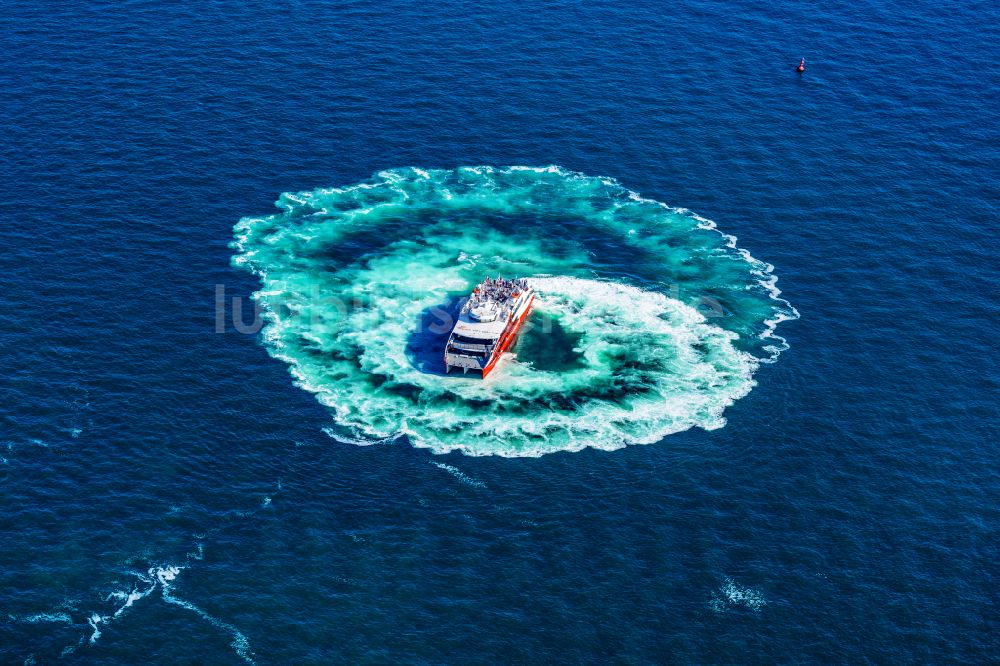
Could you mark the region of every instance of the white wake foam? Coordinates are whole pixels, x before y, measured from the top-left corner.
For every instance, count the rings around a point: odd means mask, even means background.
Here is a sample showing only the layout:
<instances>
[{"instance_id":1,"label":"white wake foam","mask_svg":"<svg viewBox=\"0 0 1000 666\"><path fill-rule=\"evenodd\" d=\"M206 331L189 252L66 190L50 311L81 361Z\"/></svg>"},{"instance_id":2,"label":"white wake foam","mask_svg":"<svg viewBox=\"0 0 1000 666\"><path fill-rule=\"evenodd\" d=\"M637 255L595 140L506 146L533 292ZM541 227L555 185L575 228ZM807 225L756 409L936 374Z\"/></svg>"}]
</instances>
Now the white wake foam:
<instances>
[{"instance_id":1,"label":"white wake foam","mask_svg":"<svg viewBox=\"0 0 1000 666\"><path fill-rule=\"evenodd\" d=\"M738 584L733 579L726 577L723 583L717 591L713 593L709 605L716 612L724 612L730 608L744 608L758 613L767 603L763 594L758 590Z\"/></svg>"},{"instance_id":2,"label":"white wake foam","mask_svg":"<svg viewBox=\"0 0 1000 666\"><path fill-rule=\"evenodd\" d=\"M112 613L104 616L94 611L86 621L93 630L86 642L93 645L100 639L103 633L101 627L110 624L132 609L135 603L150 596L154 591L159 590L161 599L165 602L191 611L217 628L226 632L232 636L231 646L237 655L249 664L255 664L255 659L247 638L236 626L209 613L199 606L177 596L172 586L185 567L177 565L151 566L145 574L133 572L142 584L133 586L130 590L121 590L110 593L106 600L117 600L123 603ZM203 553L200 543L197 551L189 559L202 559Z\"/></svg>"},{"instance_id":3,"label":"white wake foam","mask_svg":"<svg viewBox=\"0 0 1000 666\"><path fill-rule=\"evenodd\" d=\"M647 444L690 427L721 428L724 409L751 390L759 364L773 362L788 343L774 332L778 323L799 316L778 291L772 266L753 257L711 221L636 194L611 179L592 178L551 165L542 167L464 167L453 171L408 169L381 171L371 182L281 196L278 203L285 213L267 218L243 218L234 229L235 264L259 274L263 287L254 295L265 308L263 338L272 356L289 364L295 382L331 409L336 426L324 430L338 441L361 445L394 441L405 434L413 445L442 453L455 450L472 455L532 456L591 447L609 450L632 444ZM419 338L416 326L489 273L532 275L539 294L535 307L578 338L579 364L553 371L508 353L488 380L438 375L413 347L428 349L443 342ZM341 246L363 242L366 247L344 256ZM696 307L715 302L711 322ZM657 285L673 297L635 285ZM607 249L608 263L601 265L601 250Z\"/></svg>"},{"instance_id":4,"label":"white wake foam","mask_svg":"<svg viewBox=\"0 0 1000 666\"><path fill-rule=\"evenodd\" d=\"M487 487L485 483L471 477L456 467L443 463L432 461L432 464L438 468L446 471L464 484L474 488L483 489Z\"/></svg>"}]
</instances>

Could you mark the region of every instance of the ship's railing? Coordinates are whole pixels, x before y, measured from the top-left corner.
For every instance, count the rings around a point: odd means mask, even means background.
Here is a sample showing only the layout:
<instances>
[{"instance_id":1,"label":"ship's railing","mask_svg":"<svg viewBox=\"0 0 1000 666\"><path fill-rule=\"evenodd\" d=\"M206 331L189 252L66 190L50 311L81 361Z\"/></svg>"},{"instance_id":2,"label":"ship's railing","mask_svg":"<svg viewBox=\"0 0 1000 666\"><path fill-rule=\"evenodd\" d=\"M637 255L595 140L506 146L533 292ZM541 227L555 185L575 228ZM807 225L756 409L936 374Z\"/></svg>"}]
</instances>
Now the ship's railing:
<instances>
[{"instance_id":1,"label":"ship's railing","mask_svg":"<svg viewBox=\"0 0 1000 666\"><path fill-rule=\"evenodd\" d=\"M489 345L481 344L474 344L452 341L450 346L456 349L475 352L484 353L488 352L490 347Z\"/></svg>"}]
</instances>

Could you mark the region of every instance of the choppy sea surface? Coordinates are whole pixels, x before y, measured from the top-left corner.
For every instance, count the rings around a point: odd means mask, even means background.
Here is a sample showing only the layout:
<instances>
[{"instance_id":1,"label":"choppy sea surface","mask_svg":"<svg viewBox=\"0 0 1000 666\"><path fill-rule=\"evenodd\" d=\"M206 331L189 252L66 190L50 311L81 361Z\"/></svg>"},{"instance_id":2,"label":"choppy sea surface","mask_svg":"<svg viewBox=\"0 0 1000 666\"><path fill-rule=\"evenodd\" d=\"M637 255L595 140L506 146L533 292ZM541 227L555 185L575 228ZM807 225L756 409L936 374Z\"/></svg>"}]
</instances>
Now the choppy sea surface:
<instances>
[{"instance_id":1,"label":"choppy sea surface","mask_svg":"<svg viewBox=\"0 0 1000 666\"><path fill-rule=\"evenodd\" d=\"M1000 11L991 3L756 3L502 4L143 2L6 4L0 158L3 264L0 280L0 664L258 663L983 663L1000 651L1000 483L996 248L1000 171ZM527 275L540 294L532 326L487 382L441 374L436 316L450 313L483 275Z\"/></svg>"}]
</instances>

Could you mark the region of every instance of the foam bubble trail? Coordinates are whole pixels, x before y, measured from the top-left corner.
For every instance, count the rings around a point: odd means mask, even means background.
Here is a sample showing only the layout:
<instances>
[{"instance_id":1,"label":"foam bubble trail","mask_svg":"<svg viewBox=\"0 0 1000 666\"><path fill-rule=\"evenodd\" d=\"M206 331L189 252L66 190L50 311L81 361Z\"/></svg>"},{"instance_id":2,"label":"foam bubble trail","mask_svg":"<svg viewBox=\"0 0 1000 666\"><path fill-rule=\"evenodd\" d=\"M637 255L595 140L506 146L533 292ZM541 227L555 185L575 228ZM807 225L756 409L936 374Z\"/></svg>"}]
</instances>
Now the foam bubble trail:
<instances>
[{"instance_id":1,"label":"foam bubble trail","mask_svg":"<svg viewBox=\"0 0 1000 666\"><path fill-rule=\"evenodd\" d=\"M72 619L66 612L57 612L55 613L39 613L23 616L8 615L9 619L14 622L19 622L27 624L54 623L61 623L72 624Z\"/></svg>"},{"instance_id":2,"label":"foam bubble trail","mask_svg":"<svg viewBox=\"0 0 1000 666\"><path fill-rule=\"evenodd\" d=\"M102 635L101 626L106 625L116 620L133 607L136 602L149 596L158 589L163 601L191 611L218 628L232 635L231 646L239 657L249 664L255 664L254 656L246 636L234 625L212 615L198 606L177 596L173 590L173 584L177 577L187 567L177 565L151 566L146 573L132 572L146 586L136 585L128 591L121 590L110 593L106 600L116 600L122 602L113 613L105 615L95 612L87 619L87 623L93 630L89 638L85 639L89 644L95 644ZM67 614L41 615L32 617L45 618L49 621L72 621ZM196 553L188 553L187 561L200 560L204 557L203 545L199 542Z\"/></svg>"},{"instance_id":3,"label":"foam bubble trail","mask_svg":"<svg viewBox=\"0 0 1000 666\"><path fill-rule=\"evenodd\" d=\"M263 338L271 355L288 363L297 383L329 407L335 423L324 431L339 441L367 446L406 436L413 445L441 453L457 450L470 455L534 456L589 447L611 450L630 444L647 444L692 427L711 429L724 426L723 410L752 389L759 364L773 362L788 343L774 333L778 324L799 315L779 294L772 266L756 259L708 220L637 195L609 179L593 178L552 166L439 170L402 169L379 172L372 180L352 186L281 195L278 215L243 219L235 226L234 263L257 273L263 286L254 296L264 307ZM462 299L484 276L527 276L538 291L536 310L518 343L487 380L443 375L442 348Z\"/></svg>"},{"instance_id":4,"label":"foam bubble trail","mask_svg":"<svg viewBox=\"0 0 1000 666\"><path fill-rule=\"evenodd\" d=\"M96 613L94 613L88 620L88 624L93 628L93 632L89 640L89 643L94 644L99 639L102 634L98 625L105 621L105 618Z\"/></svg>"},{"instance_id":5,"label":"foam bubble trail","mask_svg":"<svg viewBox=\"0 0 1000 666\"><path fill-rule=\"evenodd\" d=\"M162 599L167 602L192 611L216 627L231 634L232 638L231 646L239 657L249 664L255 664L254 656L246 636L235 626L210 614L199 607L174 595L172 588L172 583L178 574L184 569L180 567L169 566L150 569L150 575L155 577L161 588Z\"/></svg>"},{"instance_id":6,"label":"foam bubble trail","mask_svg":"<svg viewBox=\"0 0 1000 666\"><path fill-rule=\"evenodd\" d=\"M132 607L135 602L146 597L156 589L157 585L155 579L136 573L135 574L141 581L147 583L145 590L135 586L129 591L114 591L107 596L106 601L113 599L124 602L111 615L104 615L94 612L88 619L88 624L94 629L90 637L88 643L95 644L102 634L99 625L108 623L119 618L123 614Z\"/></svg>"},{"instance_id":7,"label":"foam bubble trail","mask_svg":"<svg viewBox=\"0 0 1000 666\"><path fill-rule=\"evenodd\" d=\"M100 627L114 621L131 608L136 601L146 598L155 590L159 588L161 598L166 602L192 611L216 627L233 635L231 645L238 656L248 663L255 663L247 638L240 630L233 625L210 614L199 607L175 595L172 588L172 583L185 568L181 566L168 565L149 568L146 575L136 573L137 577L149 585L143 590L137 586L128 592L121 591L111 592L107 600L116 599L123 602L111 615L101 615L95 612L87 620L93 631L88 640L89 644L95 644L102 635ZM199 546L198 559L203 554Z\"/></svg>"},{"instance_id":8,"label":"foam bubble trail","mask_svg":"<svg viewBox=\"0 0 1000 666\"><path fill-rule=\"evenodd\" d=\"M447 472L463 483L471 487L482 489L486 489L486 484L466 474L461 470L454 466L439 462L431 461L433 465Z\"/></svg>"},{"instance_id":9,"label":"foam bubble trail","mask_svg":"<svg viewBox=\"0 0 1000 666\"><path fill-rule=\"evenodd\" d=\"M742 607L756 612L761 610L768 603L761 592L752 588L741 586L730 578L726 577L718 592L713 595L709 605L715 612L724 612L727 608L736 607Z\"/></svg>"},{"instance_id":10,"label":"foam bubble trail","mask_svg":"<svg viewBox=\"0 0 1000 666\"><path fill-rule=\"evenodd\" d=\"M82 646L94 644L103 636L103 627L112 623L128 612L140 601L160 590L160 598L166 602L182 607L195 613L218 628L232 635L231 645L238 656L248 663L254 663L254 656L247 637L234 625L210 614L203 609L179 597L174 593L172 585L178 575L194 562L202 561L205 557L203 540L220 528L214 528L205 533L192 535L196 540L195 549L186 554L183 565L170 565L149 567L146 571L126 571L127 575L133 576L139 581L125 589L114 590L105 596L104 602L116 602L110 606L113 610L92 611L81 621L91 628L90 633L79 638L78 642L64 647L61 655L66 656ZM9 621L28 624L49 623L62 623L78 626L69 612L55 611L22 615L8 614ZM259 507L246 511L236 511L232 515L242 517L251 516L270 505L272 497L267 496ZM280 477L276 485L275 493L282 491L282 483ZM65 603L57 607L61 609L72 609Z\"/></svg>"}]
</instances>

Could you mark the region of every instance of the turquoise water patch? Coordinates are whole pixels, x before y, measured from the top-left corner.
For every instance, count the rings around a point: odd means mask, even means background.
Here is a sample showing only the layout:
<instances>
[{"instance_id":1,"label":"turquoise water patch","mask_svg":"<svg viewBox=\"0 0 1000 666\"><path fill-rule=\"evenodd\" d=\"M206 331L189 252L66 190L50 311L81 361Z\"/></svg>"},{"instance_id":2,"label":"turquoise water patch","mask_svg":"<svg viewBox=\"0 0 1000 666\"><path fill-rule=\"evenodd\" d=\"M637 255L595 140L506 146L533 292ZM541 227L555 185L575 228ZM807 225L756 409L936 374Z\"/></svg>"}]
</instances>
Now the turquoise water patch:
<instances>
[{"instance_id":1,"label":"turquoise water patch","mask_svg":"<svg viewBox=\"0 0 1000 666\"><path fill-rule=\"evenodd\" d=\"M370 181L347 187L281 195L278 215L242 219L236 226L235 263L259 275L263 286L254 296L264 307L264 339L271 354L288 363L297 382L330 408L336 425L327 431L346 442L369 443L406 435L415 446L470 454L520 456L591 447L606 449L651 442L694 426L710 429L724 425L723 410L751 390L759 363L774 361L786 343L772 331L779 322L798 315L778 294L771 267L753 258L707 220L641 197L609 179L591 177L557 168L475 168L444 170L403 169L379 172ZM488 379L442 374L439 356L460 302L484 276L526 276L539 292L529 330Z\"/></svg>"},{"instance_id":2,"label":"turquoise water patch","mask_svg":"<svg viewBox=\"0 0 1000 666\"><path fill-rule=\"evenodd\" d=\"M581 346L582 334L570 331L561 325L558 318L537 310L524 326L514 349L518 360L529 364L537 370L554 371L572 370L581 367L584 362L583 351Z\"/></svg>"}]
</instances>

